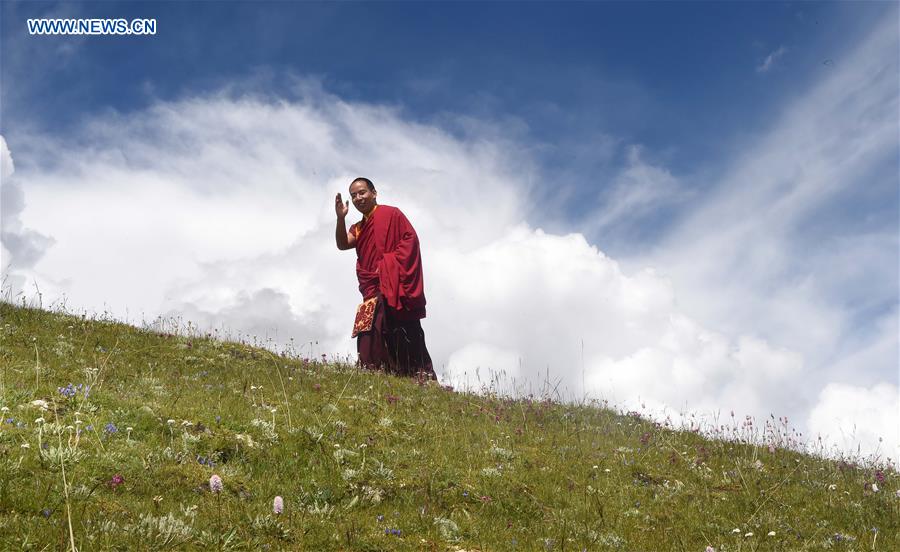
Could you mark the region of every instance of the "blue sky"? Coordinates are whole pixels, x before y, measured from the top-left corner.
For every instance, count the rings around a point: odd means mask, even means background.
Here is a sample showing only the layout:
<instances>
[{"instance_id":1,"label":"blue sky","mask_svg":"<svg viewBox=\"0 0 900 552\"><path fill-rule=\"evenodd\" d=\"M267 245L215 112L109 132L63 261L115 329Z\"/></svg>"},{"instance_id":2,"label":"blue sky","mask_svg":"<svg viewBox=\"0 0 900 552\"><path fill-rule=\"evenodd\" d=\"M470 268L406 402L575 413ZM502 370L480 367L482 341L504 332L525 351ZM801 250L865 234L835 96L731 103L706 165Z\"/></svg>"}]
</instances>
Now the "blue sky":
<instances>
[{"instance_id":1,"label":"blue sky","mask_svg":"<svg viewBox=\"0 0 900 552\"><path fill-rule=\"evenodd\" d=\"M840 64L847 50L873 23L895 12L888 3L563 3L296 3L284 2L58 3L4 3L3 14L3 133L12 141L19 123L63 132L102 111L130 112L162 99L176 99L229 86L290 97L290 75L317 77L324 88L346 100L382 103L399 107L408 119L438 123L451 132L464 132L452 122L458 114L489 121L517 121L513 127L553 185L538 189L564 198L554 216L584 216L586 188L603 185L584 181L590 175L602 180L622 164L622 148L606 151L610 138L621 144L638 144L698 190L704 190L724 160L740 151L748 137L772 125L786 99L802 94L807 83ZM42 17L156 17L160 34L152 38L26 37L25 18ZM665 230L665 222L653 219L629 236L628 244ZM763 74L757 70L778 49L786 49Z\"/></svg>"},{"instance_id":2,"label":"blue sky","mask_svg":"<svg viewBox=\"0 0 900 552\"><path fill-rule=\"evenodd\" d=\"M579 138L601 129L663 151L677 143L683 152L677 168L688 171L693 164L681 159L701 152L728 153L721 137L750 132L770 123L785 95L797 94L809 79L841 62L841 54L873 21L891 15L890 3L777 3L732 5L703 3L460 3L285 3L281 2L87 3L64 5L38 3L5 3L3 23L5 70L13 72L4 82L6 97L19 78L28 81L29 102L13 103L12 110L32 108L31 118L55 126L109 108L126 112L158 98L167 99L218 88L237 79L260 75L262 86L283 93L285 73L318 76L329 90L347 99L400 105L415 119L430 120L448 111L492 118L521 117L533 139L549 142L576 133ZM157 37L89 39L79 37L25 38L25 18L38 17L156 17L160 28ZM791 52L762 77L754 69L781 46ZM66 58L58 52L67 43L79 52Z\"/></svg>"},{"instance_id":3,"label":"blue sky","mask_svg":"<svg viewBox=\"0 0 900 552\"><path fill-rule=\"evenodd\" d=\"M889 434L894 458L900 451L897 417L898 253L898 11L895 3L269 3L261 2L3 3L0 7L0 130L4 145L3 268L13 282L34 281L80 308L183 317L244 332L318 339L335 353L353 350L342 329L353 306L352 260L330 251L329 199L349 177L366 174L382 185L382 201L403 207L423 236L431 310L425 327L442 377L458 382L476 366L505 371L530 384L528 367L553 365L568 388L628 403L638 398L663 408L789 413L805 430L827 432L845 447ZM31 17L156 17L159 31L152 37L28 37L24 20ZM481 296L459 288L459 281L479 282ZM460 317L472 318L467 331L453 324ZM874 405L869 411L846 409L849 403ZM586 338L585 361L574 343Z\"/></svg>"}]
</instances>

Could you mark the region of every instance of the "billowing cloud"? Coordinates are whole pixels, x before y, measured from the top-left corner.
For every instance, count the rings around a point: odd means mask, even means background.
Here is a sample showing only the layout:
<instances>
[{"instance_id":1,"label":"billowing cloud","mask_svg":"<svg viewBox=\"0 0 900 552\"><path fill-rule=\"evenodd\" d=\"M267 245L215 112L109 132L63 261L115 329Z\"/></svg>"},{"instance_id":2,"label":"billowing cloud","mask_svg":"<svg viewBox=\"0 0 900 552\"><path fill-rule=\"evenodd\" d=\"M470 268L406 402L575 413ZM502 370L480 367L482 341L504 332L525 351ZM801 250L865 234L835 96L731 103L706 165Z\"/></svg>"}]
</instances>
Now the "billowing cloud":
<instances>
[{"instance_id":1,"label":"billowing cloud","mask_svg":"<svg viewBox=\"0 0 900 552\"><path fill-rule=\"evenodd\" d=\"M343 356L354 352L348 335L357 297L352 252L338 252L334 245L333 197L360 173L374 178L383 202L400 205L416 226L423 244L429 314L424 324L439 374L459 384L476 369L508 377L508 384L537 388L550 376L562 397L604 393L619 400L655 393L642 378L616 379L610 388L606 376L618 362L654 382L667 379L673 361L698 364L696 379L703 379L718 361L737 356L721 335L720 354L701 366L709 350L681 345L710 333L679 314L669 282L648 269L628 274L578 233L554 236L527 224L525 200L536 170L510 150L476 136L454 138L439 129L405 122L395 111L374 106L348 104L319 91L294 102L222 96L163 104L132 116L96 120L89 130L92 145L76 151L42 140L57 162L52 169L27 174L31 191L28 221L58 237L59 245L41 262L40 269L70 283L61 289L74 305L102 305L114 312L144 317L180 315L199 324L297 343L318 343L319 351ZM699 398L707 388L685 382L687 393ZM626 171L642 171L635 153ZM678 400L674 394L657 397L660 403Z\"/></svg>"},{"instance_id":2,"label":"billowing cloud","mask_svg":"<svg viewBox=\"0 0 900 552\"><path fill-rule=\"evenodd\" d=\"M673 282L682 311L699 323L731 336L752 335L778 349L794 350L815 373L811 380L792 383L794 409L804 417L821 403L823 388L831 381L868 388L883 384L897 388L899 348L897 336L900 239L897 234L898 178L898 91L896 87L898 39L896 26L887 21L873 28L837 71L827 70L809 92L784 106L783 113L770 131L745 145L744 152L728 165L718 183L690 207L651 252L621 260L625 266L655 266ZM892 431L880 449L896 460L900 452L900 440ZM855 432L865 450L873 450L880 445L870 432ZM881 423L857 418L858 426L881 428ZM821 417L805 429L825 427ZM900 409L900 398L894 393L893 411Z\"/></svg>"},{"instance_id":3,"label":"billowing cloud","mask_svg":"<svg viewBox=\"0 0 900 552\"><path fill-rule=\"evenodd\" d=\"M17 295L23 288L27 271L32 268L50 246L54 243L53 239L38 232L24 227L19 217L25 207L25 195L20 183L14 176L15 168L14 162L4 137L0 135L0 265L6 279L4 285L10 297Z\"/></svg>"},{"instance_id":4,"label":"billowing cloud","mask_svg":"<svg viewBox=\"0 0 900 552\"><path fill-rule=\"evenodd\" d=\"M869 444L867 448L878 452L882 457L887 456L896 461L896 449L891 445L900 441L900 411L897 407L898 395L898 386L890 383L879 383L870 387L864 387L839 383L830 383L822 390L818 402L810 414L810 428L813 433L822 435L825 443L834 443L839 450L855 452L860 443Z\"/></svg>"}]
</instances>

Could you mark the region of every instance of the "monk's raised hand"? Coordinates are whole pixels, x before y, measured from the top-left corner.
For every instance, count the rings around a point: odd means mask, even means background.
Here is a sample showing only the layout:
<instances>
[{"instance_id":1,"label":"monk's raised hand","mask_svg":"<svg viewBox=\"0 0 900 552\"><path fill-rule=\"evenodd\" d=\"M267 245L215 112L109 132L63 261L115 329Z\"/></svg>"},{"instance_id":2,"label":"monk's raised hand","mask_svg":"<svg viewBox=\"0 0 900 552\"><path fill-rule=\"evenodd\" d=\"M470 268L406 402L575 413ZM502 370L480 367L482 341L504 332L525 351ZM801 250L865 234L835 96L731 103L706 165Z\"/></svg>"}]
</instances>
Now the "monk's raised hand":
<instances>
[{"instance_id":1,"label":"monk's raised hand","mask_svg":"<svg viewBox=\"0 0 900 552\"><path fill-rule=\"evenodd\" d=\"M336 214L338 218L345 218L349 211L349 199L345 204L343 200L340 193L337 193L335 200L335 206Z\"/></svg>"}]
</instances>

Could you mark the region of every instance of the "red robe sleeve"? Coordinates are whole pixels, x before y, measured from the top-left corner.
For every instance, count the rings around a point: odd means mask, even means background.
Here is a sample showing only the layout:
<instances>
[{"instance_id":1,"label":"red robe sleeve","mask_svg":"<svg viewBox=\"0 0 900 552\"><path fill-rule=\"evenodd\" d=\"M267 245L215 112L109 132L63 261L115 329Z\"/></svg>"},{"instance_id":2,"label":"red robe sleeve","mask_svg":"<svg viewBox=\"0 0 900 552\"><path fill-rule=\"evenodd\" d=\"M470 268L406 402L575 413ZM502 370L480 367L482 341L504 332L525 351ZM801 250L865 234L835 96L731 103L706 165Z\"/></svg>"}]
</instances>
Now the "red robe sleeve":
<instances>
[{"instance_id":1,"label":"red robe sleeve","mask_svg":"<svg viewBox=\"0 0 900 552\"><path fill-rule=\"evenodd\" d=\"M403 317L414 318L425 318L425 300L423 274L418 237L413 227L402 212L395 210L392 217L389 243L378 266L380 290L387 304Z\"/></svg>"}]
</instances>

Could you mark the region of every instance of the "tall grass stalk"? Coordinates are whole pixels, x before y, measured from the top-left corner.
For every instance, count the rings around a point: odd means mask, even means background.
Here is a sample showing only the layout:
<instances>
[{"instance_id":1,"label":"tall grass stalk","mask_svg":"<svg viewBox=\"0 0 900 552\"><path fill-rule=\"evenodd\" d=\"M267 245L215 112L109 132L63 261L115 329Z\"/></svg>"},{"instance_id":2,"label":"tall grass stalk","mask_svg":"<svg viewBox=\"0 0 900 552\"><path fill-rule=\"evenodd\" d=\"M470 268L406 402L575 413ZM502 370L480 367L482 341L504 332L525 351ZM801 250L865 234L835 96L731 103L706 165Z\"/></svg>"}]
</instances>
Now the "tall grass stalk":
<instances>
[{"instance_id":1,"label":"tall grass stalk","mask_svg":"<svg viewBox=\"0 0 900 552\"><path fill-rule=\"evenodd\" d=\"M65 467L66 459L63 453L63 449L61 437L61 432L57 430L57 435L60 458L61 474L63 482L63 486L66 509L66 515L68 530L70 549L71 552L77 552L74 539L74 533L72 524L71 505L69 494L69 486L66 475ZM54 421L58 428L60 423L56 409L54 409Z\"/></svg>"}]
</instances>

